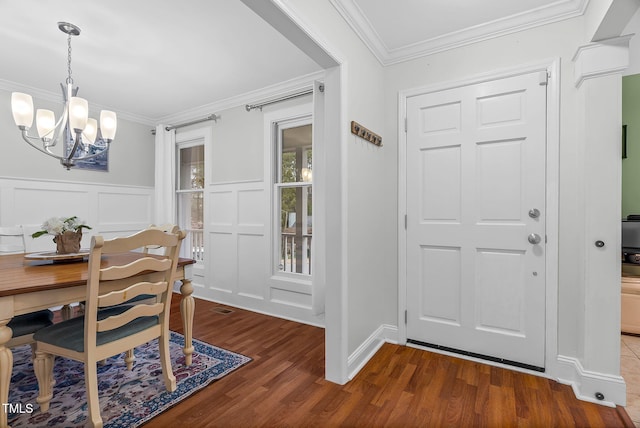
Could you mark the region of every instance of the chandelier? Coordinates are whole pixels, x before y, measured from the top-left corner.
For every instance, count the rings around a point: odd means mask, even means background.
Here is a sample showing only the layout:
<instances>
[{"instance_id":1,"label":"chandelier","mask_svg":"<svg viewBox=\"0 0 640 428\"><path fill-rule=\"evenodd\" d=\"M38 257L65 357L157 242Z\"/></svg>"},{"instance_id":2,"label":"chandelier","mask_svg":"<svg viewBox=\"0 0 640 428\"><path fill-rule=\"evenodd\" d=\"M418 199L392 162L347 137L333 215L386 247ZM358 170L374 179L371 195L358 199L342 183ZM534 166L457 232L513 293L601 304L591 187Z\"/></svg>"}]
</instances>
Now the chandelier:
<instances>
[{"instance_id":1,"label":"chandelier","mask_svg":"<svg viewBox=\"0 0 640 428\"><path fill-rule=\"evenodd\" d=\"M68 170L75 165L77 161L92 159L106 152L115 136L117 125L117 117L113 111L104 110L100 111L100 127L96 119L88 118L88 103L86 99L77 97L78 87L73 88L73 83L71 67L71 37L80 35L80 28L72 24L64 22L58 22L58 28L68 35L67 41L68 47L68 74L66 84L61 84L64 106L62 113L57 122L53 111L39 108L36 112L36 123L37 135L29 135L29 131L32 126L34 109L32 97L28 94L16 92L12 93L11 100L13 117L16 125L21 131L23 139L30 145L40 151L59 160L62 165ZM51 150L62 140L62 155L57 154Z\"/></svg>"}]
</instances>

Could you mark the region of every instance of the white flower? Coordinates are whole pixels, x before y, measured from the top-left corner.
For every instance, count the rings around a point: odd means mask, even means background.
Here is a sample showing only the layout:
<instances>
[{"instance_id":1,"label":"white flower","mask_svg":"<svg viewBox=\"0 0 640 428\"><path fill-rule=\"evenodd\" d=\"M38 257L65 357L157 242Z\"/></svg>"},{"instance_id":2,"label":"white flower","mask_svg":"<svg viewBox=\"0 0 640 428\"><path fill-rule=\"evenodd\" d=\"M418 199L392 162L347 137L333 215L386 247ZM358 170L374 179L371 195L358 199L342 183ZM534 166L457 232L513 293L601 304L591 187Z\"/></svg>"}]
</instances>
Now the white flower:
<instances>
[{"instance_id":1,"label":"white flower","mask_svg":"<svg viewBox=\"0 0 640 428\"><path fill-rule=\"evenodd\" d=\"M42 229L46 230L48 234L56 235L60 234L64 232L66 228L64 227L66 226L63 218L52 217L46 221L42 224Z\"/></svg>"},{"instance_id":2,"label":"white flower","mask_svg":"<svg viewBox=\"0 0 640 428\"><path fill-rule=\"evenodd\" d=\"M67 231L82 232L82 229L91 229L91 227L86 224L75 216L67 218L61 217L53 217L45 221L41 226L42 230L33 233L31 237L36 238L46 234L55 235L59 235Z\"/></svg>"}]
</instances>

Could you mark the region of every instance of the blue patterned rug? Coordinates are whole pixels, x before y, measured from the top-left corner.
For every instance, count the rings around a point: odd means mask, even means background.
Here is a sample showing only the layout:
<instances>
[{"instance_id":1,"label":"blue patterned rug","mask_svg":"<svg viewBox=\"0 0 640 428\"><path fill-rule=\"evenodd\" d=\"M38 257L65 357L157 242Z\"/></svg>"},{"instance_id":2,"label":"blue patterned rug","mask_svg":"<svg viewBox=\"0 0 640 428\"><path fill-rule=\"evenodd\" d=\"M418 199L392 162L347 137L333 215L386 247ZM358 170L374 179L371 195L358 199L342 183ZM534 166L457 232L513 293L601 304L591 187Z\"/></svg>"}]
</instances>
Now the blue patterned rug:
<instances>
[{"instance_id":1,"label":"blue patterned rug","mask_svg":"<svg viewBox=\"0 0 640 428\"><path fill-rule=\"evenodd\" d=\"M191 366L185 368L182 350L184 339L182 335L171 332L170 346L173 371L177 381L177 389L170 394L165 388L159 358L157 341L135 348L136 358L132 372L125 369L124 354L107 359L106 364L98 366L99 400L104 427L137 427L194 393L249 362L250 358L193 339L195 349ZM31 347L23 346L14 349L14 364L10 387L8 420L11 427L80 427L85 425L87 418L87 407L83 364L59 357L55 359L54 375L56 379L49 411L42 414L36 401L38 390L31 359Z\"/></svg>"}]
</instances>

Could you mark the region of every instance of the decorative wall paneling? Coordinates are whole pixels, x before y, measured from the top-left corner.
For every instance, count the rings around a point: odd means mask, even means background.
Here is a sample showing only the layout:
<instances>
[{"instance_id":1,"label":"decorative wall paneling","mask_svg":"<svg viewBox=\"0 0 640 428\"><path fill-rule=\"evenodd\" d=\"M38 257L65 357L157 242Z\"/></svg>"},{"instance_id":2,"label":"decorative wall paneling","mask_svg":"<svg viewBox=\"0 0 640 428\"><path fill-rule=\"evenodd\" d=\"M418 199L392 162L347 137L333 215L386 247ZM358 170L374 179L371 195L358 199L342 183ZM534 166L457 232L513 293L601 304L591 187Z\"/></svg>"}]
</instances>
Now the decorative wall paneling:
<instances>
[{"instance_id":1,"label":"decorative wall paneling","mask_svg":"<svg viewBox=\"0 0 640 428\"><path fill-rule=\"evenodd\" d=\"M271 268L271 231L267 197L264 184L261 180L216 184L207 187L209 201L208 222L209 245L205 261L205 284L202 288L196 284L194 295L238 307L321 326L324 320L312 314L310 281L304 282L273 276Z\"/></svg>"},{"instance_id":2,"label":"decorative wall paneling","mask_svg":"<svg viewBox=\"0 0 640 428\"><path fill-rule=\"evenodd\" d=\"M93 228L83 232L82 248L89 248L91 236L101 234L108 238L132 234L152 224L153 198L153 188L133 186L79 183L68 181L29 180L0 177L0 225L13 225L22 224L29 233L40 229L42 222L51 217L76 215ZM54 250L55 246L47 236L36 239L27 239L27 252Z\"/></svg>"}]
</instances>

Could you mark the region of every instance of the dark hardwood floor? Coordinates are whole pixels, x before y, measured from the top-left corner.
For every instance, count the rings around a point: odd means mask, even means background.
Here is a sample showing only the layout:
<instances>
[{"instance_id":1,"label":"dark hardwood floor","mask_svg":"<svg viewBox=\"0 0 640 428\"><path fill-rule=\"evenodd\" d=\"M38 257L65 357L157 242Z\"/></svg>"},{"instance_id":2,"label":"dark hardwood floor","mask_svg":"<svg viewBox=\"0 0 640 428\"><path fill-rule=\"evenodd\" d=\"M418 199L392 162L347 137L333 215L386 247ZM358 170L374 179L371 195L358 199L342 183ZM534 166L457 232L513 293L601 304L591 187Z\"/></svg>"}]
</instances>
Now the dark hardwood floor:
<instances>
[{"instance_id":1,"label":"dark hardwood floor","mask_svg":"<svg viewBox=\"0 0 640 428\"><path fill-rule=\"evenodd\" d=\"M623 408L616 409L577 400L570 387L547 379L402 346L386 344L352 381L343 386L324 381L324 333L322 329L197 299L194 326L194 338L252 357L252 362L207 387L150 421L145 427L376 427L380 426L397 427L620 427L633 425ZM179 311L179 295L173 295L171 329L183 333ZM231 309L230 314L219 313L218 308Z\"/></svg>"}]
</instances>

